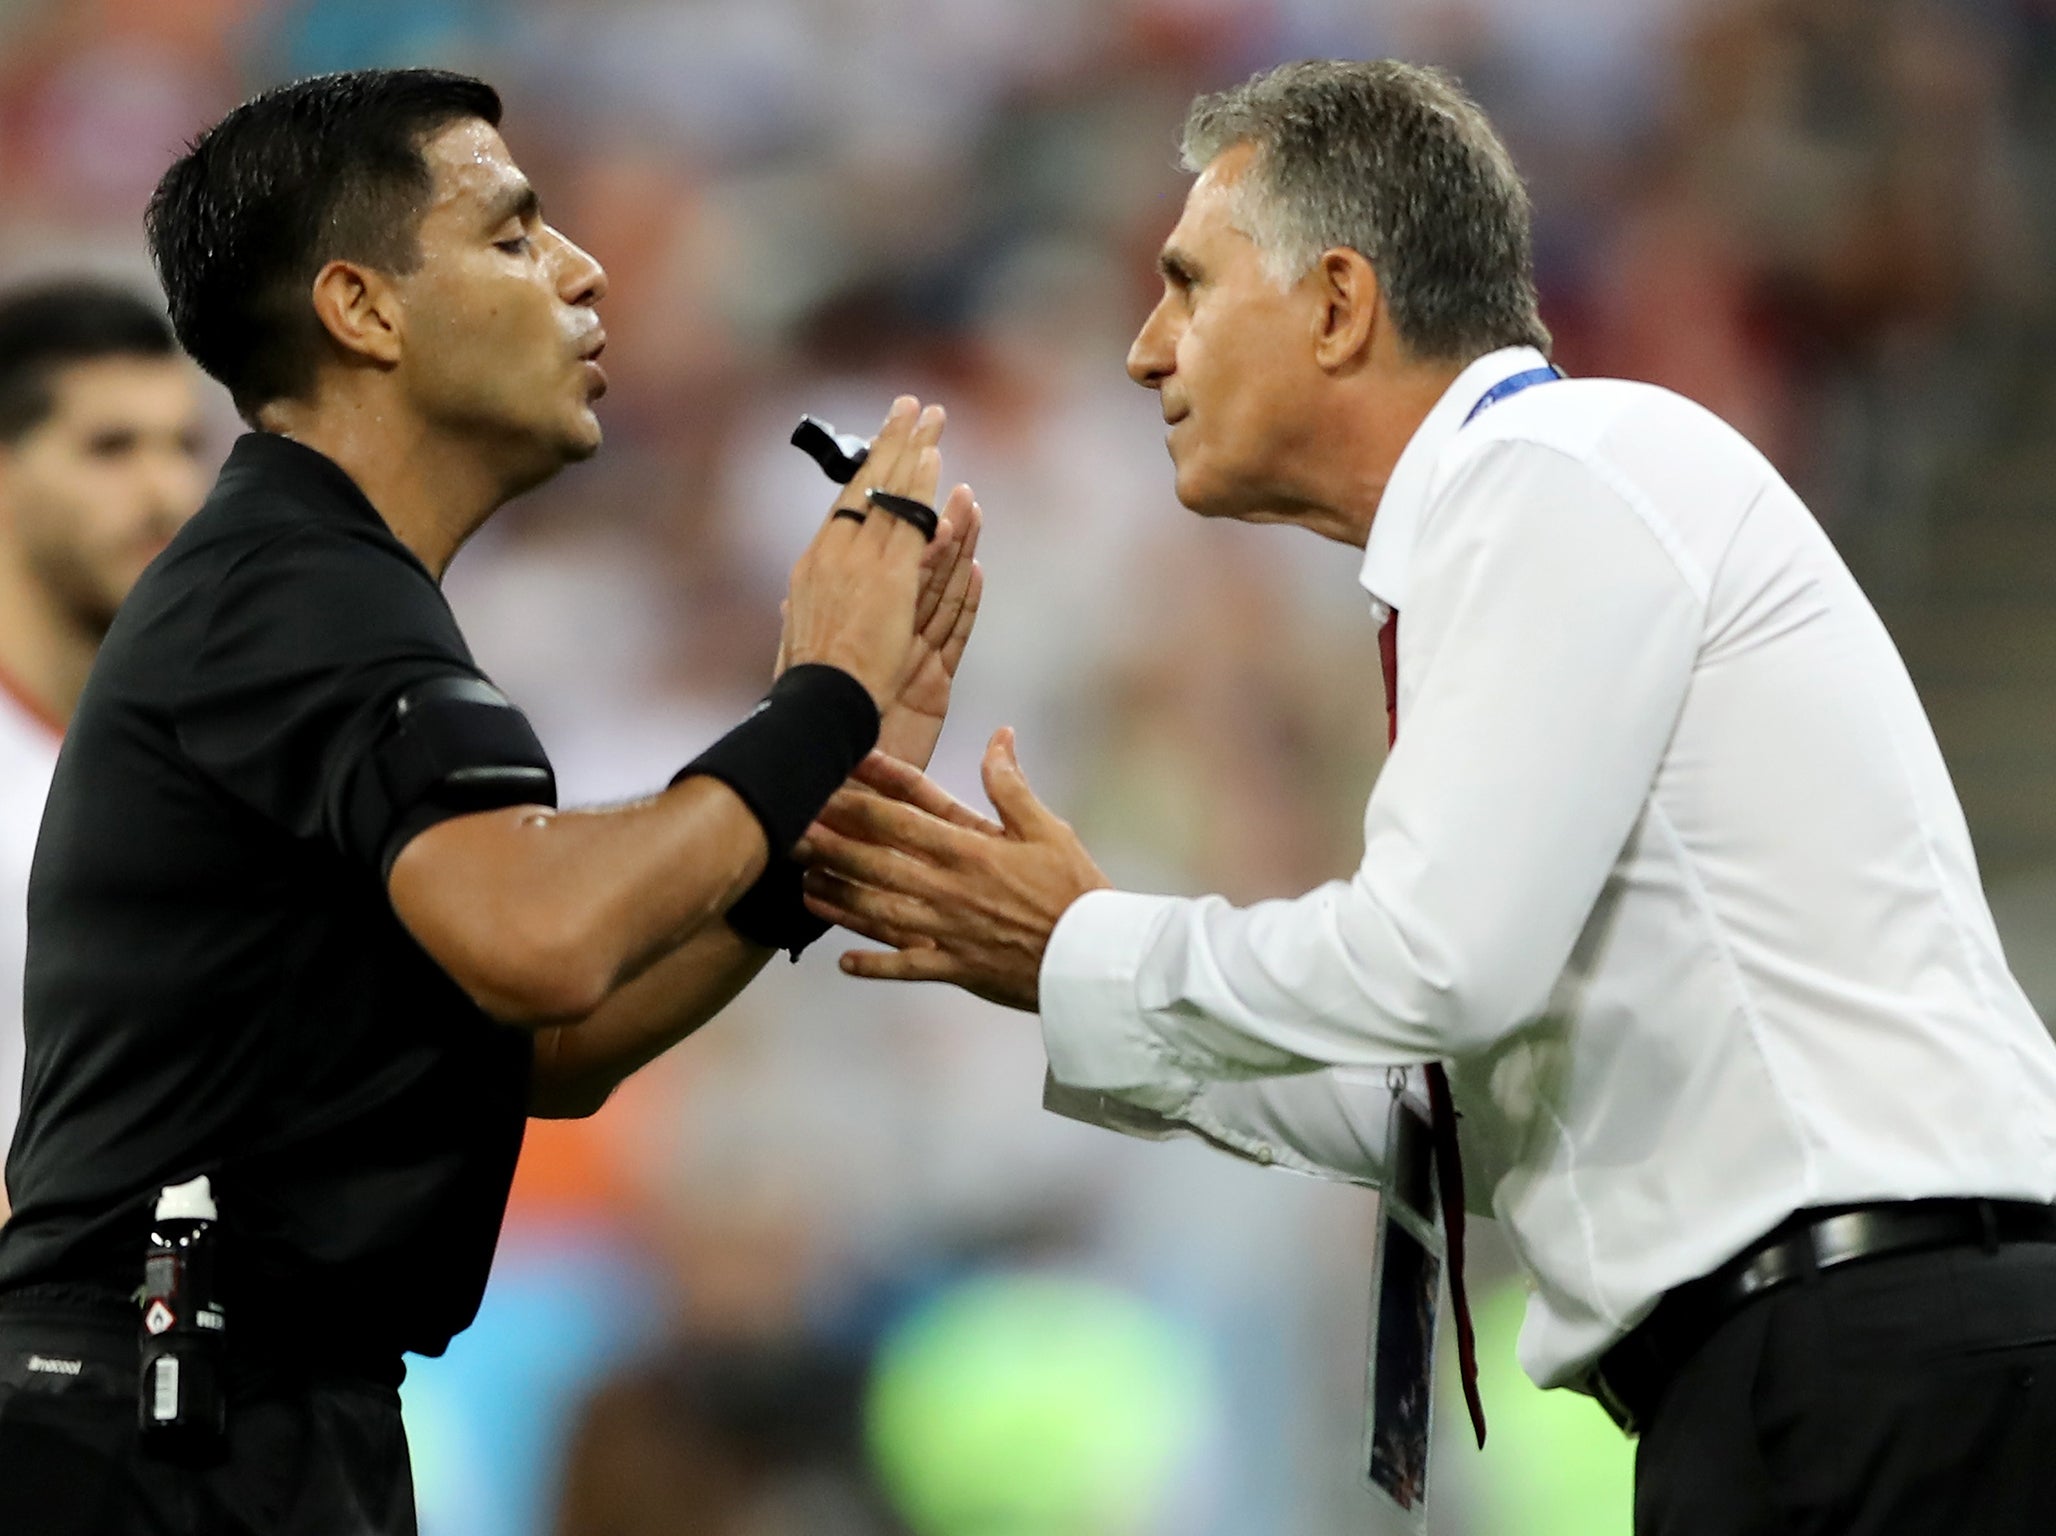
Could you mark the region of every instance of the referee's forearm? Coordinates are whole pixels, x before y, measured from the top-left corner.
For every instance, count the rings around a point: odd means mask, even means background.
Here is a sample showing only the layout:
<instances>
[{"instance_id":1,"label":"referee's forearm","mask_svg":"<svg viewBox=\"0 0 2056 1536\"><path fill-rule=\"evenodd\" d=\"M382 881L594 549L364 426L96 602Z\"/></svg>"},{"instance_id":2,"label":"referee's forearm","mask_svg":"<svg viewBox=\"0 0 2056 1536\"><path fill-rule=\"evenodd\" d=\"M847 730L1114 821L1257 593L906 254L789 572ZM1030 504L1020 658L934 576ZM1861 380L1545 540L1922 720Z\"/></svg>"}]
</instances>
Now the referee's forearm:
<instances>
[{"instance_id":1,"label":"referee's forearm","mask_svg":"<svg viewBox=\"0 0 2056 1536\"><path fill-rule=\"evenodd\" d=\"M576 1023L546 1027L537 1032L530 1104L530 1115L541 1118L580 1118L596 1111L621 1081L706 1023L741 991L774 953L738 938L726 924L710 923L677 949L618 990L588 1017Z\"/></svg>"},{"instance_id":2,"label":"referee's forearm","mask_svg":"<svg viewBox=\"0 0 2056 1536\"><path fill-rule=\"evenodd\" d=\"M560 813L533 807L487 812L439 823L413 839L395 861L387 887L395 910L417 941L488 1013L501 1021L539 1027L587 1018L615 992L705 928L763 871L766 841L755 816L725 785L699 777L649 800L609 810Z\"/></svg>"}]
</instances>

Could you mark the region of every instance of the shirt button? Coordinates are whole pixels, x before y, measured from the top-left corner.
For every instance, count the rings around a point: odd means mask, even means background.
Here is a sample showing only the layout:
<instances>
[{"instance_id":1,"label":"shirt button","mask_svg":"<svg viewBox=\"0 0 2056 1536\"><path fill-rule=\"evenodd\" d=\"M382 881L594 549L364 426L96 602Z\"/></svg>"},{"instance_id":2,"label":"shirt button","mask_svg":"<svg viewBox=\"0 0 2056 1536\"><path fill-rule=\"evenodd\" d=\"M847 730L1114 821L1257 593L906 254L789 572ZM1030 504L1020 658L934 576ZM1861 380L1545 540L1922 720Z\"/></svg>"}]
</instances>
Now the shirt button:
<instances>
[{"instance_id":1,"label":"shirt button","mask_svg":"<svg viewBox=\"0 0 2056 1536\"><path fill-rule=\"evenodd\" d=\"M1269 1166L1274 1163L1276 1154L1273 1148L1267 1144L1259 1144L1254 1150L1254 1159L1260 1166Z\"/></svg>"}]
</instances>

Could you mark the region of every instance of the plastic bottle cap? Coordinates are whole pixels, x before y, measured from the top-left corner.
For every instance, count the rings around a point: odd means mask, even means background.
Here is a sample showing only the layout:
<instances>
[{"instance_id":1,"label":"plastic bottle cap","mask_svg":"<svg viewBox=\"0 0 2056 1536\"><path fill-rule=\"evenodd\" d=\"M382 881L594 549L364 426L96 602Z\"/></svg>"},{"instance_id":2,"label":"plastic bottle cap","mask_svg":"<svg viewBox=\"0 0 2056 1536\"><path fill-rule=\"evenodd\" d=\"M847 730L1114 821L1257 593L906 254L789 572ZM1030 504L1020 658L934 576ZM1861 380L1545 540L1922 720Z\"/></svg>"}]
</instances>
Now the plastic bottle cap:
<instances>
[{"instance_id":1,"label":"plastic bottle cap","mask_svg":"<svg viewBox=\"0 0 2056 1536\"><path fill-rule=\"evenodd\" d=\"M156 1206L155 1217L159 1220L189 1219L215 1220L219 1214L211 1191L210 1179L203 1175L186 1183L163 1188Z\"/></svg>"}]
</instances>

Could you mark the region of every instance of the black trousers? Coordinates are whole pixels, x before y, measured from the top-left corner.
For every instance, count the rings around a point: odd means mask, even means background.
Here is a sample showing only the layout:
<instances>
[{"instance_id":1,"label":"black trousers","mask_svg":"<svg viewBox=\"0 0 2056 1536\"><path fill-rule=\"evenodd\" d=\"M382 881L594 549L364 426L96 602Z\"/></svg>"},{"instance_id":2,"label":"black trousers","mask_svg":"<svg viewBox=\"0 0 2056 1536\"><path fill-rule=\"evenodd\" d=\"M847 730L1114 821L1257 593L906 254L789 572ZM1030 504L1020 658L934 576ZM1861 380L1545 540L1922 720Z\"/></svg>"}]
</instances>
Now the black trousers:
<instances>
[{"instance_id":1,"label":"black trousers","mask_svg":"<svg viewBox=\"0 0 2056 1536\"><path fill-rule=\"evenodd\" d=\"M25 1536L417 1536L412 1481L396 1391L385 1385L339 1377L261 1375L238 1380L231 1394L229 1456L220 1466L198 1471L162 1462L141 1451L138 1429L136 1324L58 1311L0 1313L0 1530Z\"/></svg>"},{"instance_id":2,"label":"black trousers","mask_svg":"<svg viewBox=\"0 0 2056 1536\"><path fill-rule=\"evenodd\" d=\"M1667 1390L1640 1442L1636 1467L1635 1536L2043 1536L2056 1530L2056 1245L2020 1244L1991 1251L1963 1248L1860 1261L1788 1286L1741 1309L1691 1358Z\"/></svg>"}]
</instances>

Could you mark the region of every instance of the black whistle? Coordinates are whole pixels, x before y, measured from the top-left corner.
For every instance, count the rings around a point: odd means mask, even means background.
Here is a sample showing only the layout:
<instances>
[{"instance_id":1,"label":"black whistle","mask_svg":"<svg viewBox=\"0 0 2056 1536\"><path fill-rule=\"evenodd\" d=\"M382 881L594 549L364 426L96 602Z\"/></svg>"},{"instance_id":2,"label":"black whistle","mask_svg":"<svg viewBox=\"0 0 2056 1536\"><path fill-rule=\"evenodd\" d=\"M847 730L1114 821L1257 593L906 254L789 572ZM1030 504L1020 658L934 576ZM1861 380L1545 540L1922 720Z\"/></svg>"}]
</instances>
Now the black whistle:
<instances>
[{"instance_id":1,"label":"black whistle","mask_svg":"<svg viewBox=\"0 0 2056 1536\"><path fill-rule=\"evenodd\" d=\"M867 440L857 435L838 433L831 425L805 414L791 435L790 442L809 455L833 482L848 485L868 457L869 445Z\"/></svg>"}]
</instances>

